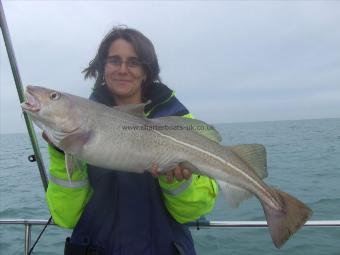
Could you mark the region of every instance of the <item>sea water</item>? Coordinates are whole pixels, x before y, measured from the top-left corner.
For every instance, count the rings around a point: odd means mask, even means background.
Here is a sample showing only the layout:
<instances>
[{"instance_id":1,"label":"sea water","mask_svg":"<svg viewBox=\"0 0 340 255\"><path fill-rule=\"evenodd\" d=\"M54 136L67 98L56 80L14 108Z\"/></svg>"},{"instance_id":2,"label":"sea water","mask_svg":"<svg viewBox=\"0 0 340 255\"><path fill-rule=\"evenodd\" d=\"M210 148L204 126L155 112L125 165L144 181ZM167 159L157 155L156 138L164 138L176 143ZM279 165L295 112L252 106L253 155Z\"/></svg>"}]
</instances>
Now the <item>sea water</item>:
<instances>
[{"instance_id":1,"label":"sea water","mask_svg":"<svg viewBox=\"0 0 340 255\"><path fill-rule=\"evenodd\" d=\"M221 124L215 125L222 136L224 145L232 145L244 143L260 143L266 145L269 175L265 182L291 194L308 204L314 212L311 220L340 220L340 119L320 119L316 120L282 121L268 122ZM307 255L340 255L340 228L316 227L304 227L297 233L279 250L274 247L267 228L257 228L191 229L198 254L238 254L242 255L255 254L267 255L272 254ZM0 142L0 219L18 218L25 219L49 219L49 213L45 200L44 192L36 163L30 163L27 158L33 151L27 134L1 134ZM214 211L205 217L210 220L264 220L264 215L258 200L254 198L247 200L237 209L231 209L219 195ZM24 225L0 225L0 254L12 255L17 254L23 254L24 244ZM41 239L34 250L34 254L48 254L52 255L63 254L64 239L71 234L71 230L67 230L54 226L48 226ZM48 159L46 144L39 138L39 142L45 165L49 164ZM43 226L32 226L32 243L36 238Z\"/></svg>"}]
</instances>

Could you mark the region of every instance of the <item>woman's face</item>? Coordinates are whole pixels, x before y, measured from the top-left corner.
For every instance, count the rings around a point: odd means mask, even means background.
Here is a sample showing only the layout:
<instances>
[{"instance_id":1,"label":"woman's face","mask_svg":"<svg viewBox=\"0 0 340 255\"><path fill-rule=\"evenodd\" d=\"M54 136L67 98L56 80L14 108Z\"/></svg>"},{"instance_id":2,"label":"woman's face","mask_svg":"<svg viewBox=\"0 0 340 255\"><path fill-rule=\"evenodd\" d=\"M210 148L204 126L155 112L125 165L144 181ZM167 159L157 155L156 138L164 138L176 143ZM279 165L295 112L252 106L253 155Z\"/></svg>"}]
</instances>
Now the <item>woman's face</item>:
<instances>
[{"instance_id":1,"label":"woman's face","mask_svg":"<svg viewBox=\"0 0 340 255\"><path fill-rule=\"evenodd\" d=\"M107 58L105 64L104 77L107 85L116 100L116 104L126 104L141 103L141 87L142 81L146 79L146 75L144 71L141 63L138 58L134 48L131 43L123 39L118 39L113 41L109 49Z\"/></svg>"}]
</instances>

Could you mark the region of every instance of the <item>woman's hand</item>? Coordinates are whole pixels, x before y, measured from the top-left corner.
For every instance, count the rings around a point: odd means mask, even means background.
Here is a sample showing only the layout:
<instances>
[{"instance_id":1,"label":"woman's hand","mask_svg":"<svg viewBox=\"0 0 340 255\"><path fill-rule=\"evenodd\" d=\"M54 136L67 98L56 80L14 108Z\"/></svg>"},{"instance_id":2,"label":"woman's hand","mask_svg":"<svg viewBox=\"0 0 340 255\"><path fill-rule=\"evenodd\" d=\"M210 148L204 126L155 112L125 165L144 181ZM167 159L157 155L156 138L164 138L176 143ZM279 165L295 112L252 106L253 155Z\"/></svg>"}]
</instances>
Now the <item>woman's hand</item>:
<instances>
[{"instance_id":1,"label":"woman's hand","mask_svg":"<svg viewBox=\"0 0 340 255\"><path fill-rule=\"evenodd\" d=\"M192 173L191 171L185 168L183 168L179 163L174 169L170 170L163 174L164 176L165 174L167 178L167 182L170 183L174 182L174 181L176 177L177 181L182 181L183 179L187 180L191 177ZM154 177L158 177L160 174L158 171L159 168L157 164L153 164L151 168L151 172Z\"/></svg>"}]
</instances>

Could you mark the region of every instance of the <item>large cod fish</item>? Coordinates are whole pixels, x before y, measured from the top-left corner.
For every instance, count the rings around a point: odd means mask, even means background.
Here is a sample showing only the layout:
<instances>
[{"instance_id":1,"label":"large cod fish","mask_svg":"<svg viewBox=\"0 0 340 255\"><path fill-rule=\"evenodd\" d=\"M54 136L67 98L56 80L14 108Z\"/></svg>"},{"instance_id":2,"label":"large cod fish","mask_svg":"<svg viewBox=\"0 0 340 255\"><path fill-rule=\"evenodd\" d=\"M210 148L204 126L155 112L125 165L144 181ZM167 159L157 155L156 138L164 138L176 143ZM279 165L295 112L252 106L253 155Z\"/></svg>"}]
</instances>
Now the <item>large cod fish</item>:
<instances>
[{"instance_id":1,"label":"large cod fish","mask_svg":"<svg viewBox=\"0 0 340 255\"><path fill-rule=\"evenodd\" d=\"M105 168L142 173L150 170L155 163L159 166L160 172L164 172L179 164L193 172L212 177L217 181L226 200L234 207L238 206L240 202L254 195L260 200L267 220L273 242L278 249L311 217L312 211L305 204L292 196L275 188L270 187L261 180L267 176L266 165L266 152L264 146L258 144L242 145L227 147L220 145L221 138L217 131L211 126L199 120L186 119L181 117L164 117L153 119L146 118L143 113L145 104L120 106L113 108L76 96L41 87L27 86L26 93L26 102L22 103L22 109L30 115L32 119L46 134L51 141L65 152L68 171L72 171L72 159L83 160L93 165Z\"/></svg>"}]
</instances>

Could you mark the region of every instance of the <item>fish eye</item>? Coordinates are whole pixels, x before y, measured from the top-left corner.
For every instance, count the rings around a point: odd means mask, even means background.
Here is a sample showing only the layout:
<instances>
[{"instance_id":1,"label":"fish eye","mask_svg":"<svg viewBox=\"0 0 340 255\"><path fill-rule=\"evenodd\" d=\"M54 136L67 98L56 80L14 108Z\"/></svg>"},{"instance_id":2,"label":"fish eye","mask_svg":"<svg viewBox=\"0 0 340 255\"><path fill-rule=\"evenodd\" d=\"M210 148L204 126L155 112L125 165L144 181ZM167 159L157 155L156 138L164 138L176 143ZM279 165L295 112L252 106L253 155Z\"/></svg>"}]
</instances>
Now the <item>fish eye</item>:
<instances>
[{"instance_id":1,"label":"fish eye","mask_svg":"<svg viewBox=\"0 0 340 255\"><path fill-rule=\"evenodd\" d=\"M57 92L51 92L49 96L50 99L53 100L57 100L60 96L61 95Z\"/></svg>"}]
</instances>

